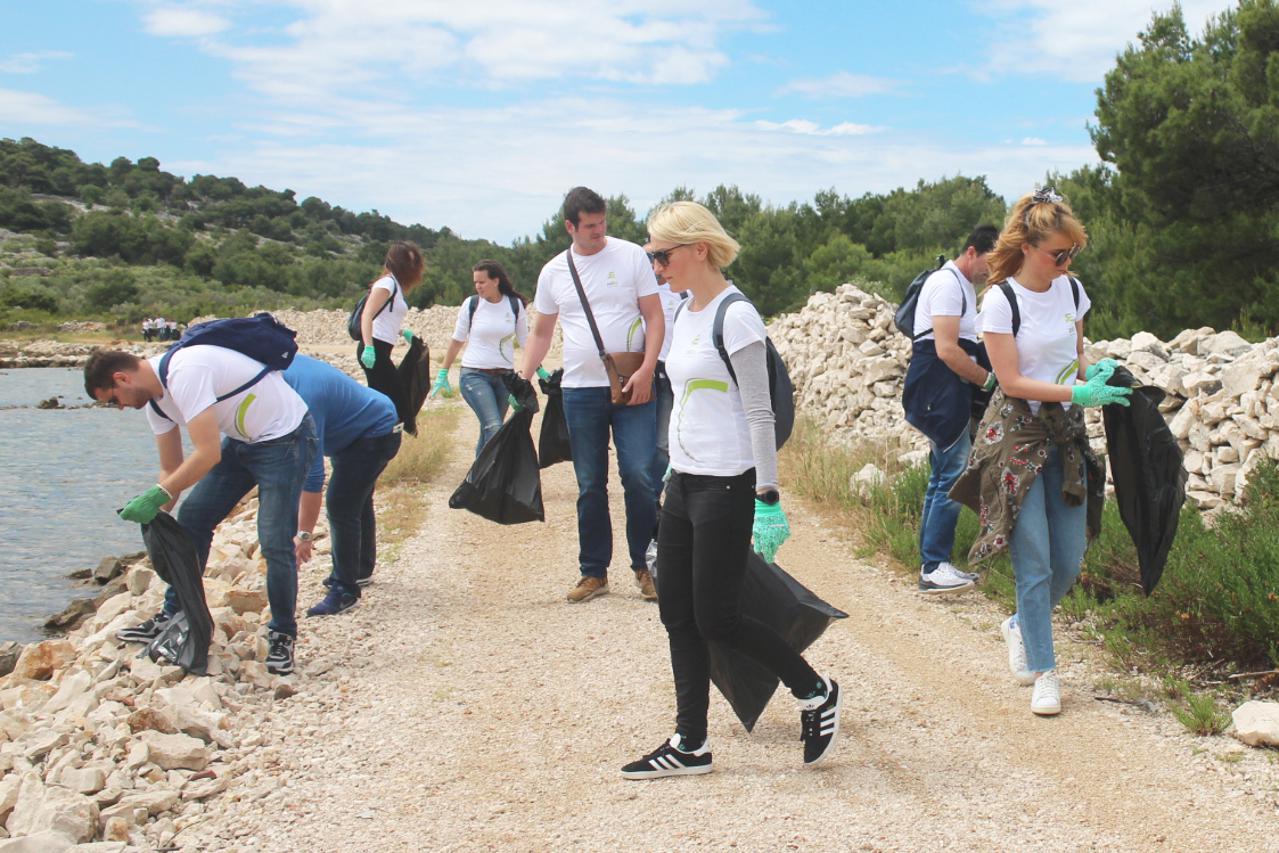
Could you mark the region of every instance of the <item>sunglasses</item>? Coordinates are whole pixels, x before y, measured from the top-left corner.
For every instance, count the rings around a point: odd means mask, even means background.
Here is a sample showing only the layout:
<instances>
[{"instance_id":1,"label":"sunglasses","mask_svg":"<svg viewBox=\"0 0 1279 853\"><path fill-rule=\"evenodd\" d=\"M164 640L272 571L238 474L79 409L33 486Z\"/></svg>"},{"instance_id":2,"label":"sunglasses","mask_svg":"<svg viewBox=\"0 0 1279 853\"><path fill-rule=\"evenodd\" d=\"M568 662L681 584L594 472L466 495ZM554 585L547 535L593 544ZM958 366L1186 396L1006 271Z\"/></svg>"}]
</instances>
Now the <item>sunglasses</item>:
<instances>
[{"instance_id":1,"label":"sunglasses","mask_svg":"<svg viewBox=\"0 0 1279 853\"><path fill-rule=\"evenodd\" d=\"M678 244L678 245L664 249L646 252L647 257L651 263L659 264L664 267L669 265L671 253L676 249L686 247L692 244Z\"/></svg>"},{"instance_id":2,"label":"sunglasses","mask_svg":"<svg viewBox=\"0 0 1279 853\"><path fill-rule=\"evenodd\" d=\"M1052 257L1057 266L1063 266L1072 261L1082 251L1082 247L1077 244L1072 244L1071 248L1056 251L1035 247L1036 249L1045 253Z\"/></svg>"}]
</instances>

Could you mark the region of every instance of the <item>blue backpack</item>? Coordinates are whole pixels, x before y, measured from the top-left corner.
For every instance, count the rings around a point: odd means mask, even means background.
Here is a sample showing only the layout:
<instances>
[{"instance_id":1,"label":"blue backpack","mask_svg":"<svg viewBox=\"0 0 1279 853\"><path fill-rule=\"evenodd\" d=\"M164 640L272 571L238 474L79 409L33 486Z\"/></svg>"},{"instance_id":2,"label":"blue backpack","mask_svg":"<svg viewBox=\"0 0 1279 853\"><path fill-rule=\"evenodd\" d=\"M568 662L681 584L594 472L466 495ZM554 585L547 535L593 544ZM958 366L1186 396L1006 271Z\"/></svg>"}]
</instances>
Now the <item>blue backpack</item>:
<instances>
[{"instance_id":1,"label":"blue backpack","mask_svg":"<svg viewBox=\"0 0 1279 853\"><path fill-rule=\"evenodd\" d=\"M179 340L168 349L161 358L157 373L161 384L167 391L167 378L170 359L179 349L190 346L203 345L217 346L236 351L263 364L263 369L249 381L227 393L216 397L217 402L236 396L262 380L269 372L286 370L297 353L296 332L284 326L269 313L261 312L250 318L232 318L208 321L189 327ZM169 419L152 399L150 406L159 416Z\"/></svg>"}]
</instances>

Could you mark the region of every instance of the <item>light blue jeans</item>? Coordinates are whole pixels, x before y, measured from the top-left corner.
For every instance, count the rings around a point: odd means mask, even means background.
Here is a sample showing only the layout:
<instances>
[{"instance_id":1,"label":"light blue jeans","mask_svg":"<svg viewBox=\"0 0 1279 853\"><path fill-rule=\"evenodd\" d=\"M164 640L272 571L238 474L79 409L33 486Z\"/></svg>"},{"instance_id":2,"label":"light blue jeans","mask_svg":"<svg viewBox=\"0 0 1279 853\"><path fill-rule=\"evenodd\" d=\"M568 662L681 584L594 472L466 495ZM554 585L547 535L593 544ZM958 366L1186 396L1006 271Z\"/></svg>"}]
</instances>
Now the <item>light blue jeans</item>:
<instances>
[{"instance_id":1,"label":"light blue jeans","mask_svg":"<svg viewBox=\"0 0 1279 853\"><path fill-rule=\"evenodd\" d=\"M939 564L950 561L961 504L949 498L949 491L966 467L972 443L966 428L950 447L943 449L930 441L930 471L920 523L920 542L921 570L925 573L933 572Z\"/></svg>"},{"instance_id":2,"label":"light blue jeans","mask_svg":"<svg viewBox=\"0 0 1279 853\"><path fill-rule=\"evenodd\" d=\"M501 427L509 404L508 400L509 392L501 376L484 372L473 368L464 367L460 368L459 387L462 397L476 415L481 427L475 451L476 457Z\"/></svg>"},{"instance_id":3,"label":"light blue jeans","mask_svg":"<svg viewBox=\"0 0 1279 853\"><path fill-rule=\"evenodd\" d=\"M1042 672L1055 668L1051 615L1054 608L1069 591L1078 576L1086 546L1086 504L1067 506L1062 495L1063 473L1059 451L1054 446L1049 452L1043 470L1033 483L1024 500L1012 532L1010 550L1016 580L1017 620L1026 650L1029 671Z\"/></svg>"}]
</instances>

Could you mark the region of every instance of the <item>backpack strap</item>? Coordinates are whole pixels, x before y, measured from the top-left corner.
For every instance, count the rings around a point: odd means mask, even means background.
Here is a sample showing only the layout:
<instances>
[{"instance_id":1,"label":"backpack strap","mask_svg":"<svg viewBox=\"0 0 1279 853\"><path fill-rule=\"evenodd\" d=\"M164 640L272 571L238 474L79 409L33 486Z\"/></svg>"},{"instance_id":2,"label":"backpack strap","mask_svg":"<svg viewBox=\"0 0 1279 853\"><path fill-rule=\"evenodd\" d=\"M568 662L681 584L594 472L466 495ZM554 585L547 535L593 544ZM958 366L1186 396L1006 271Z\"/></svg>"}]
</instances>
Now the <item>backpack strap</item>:
<instances>
[{"instance_id":1,"label":"backpack strap","mask_svg":"<svg viewBox=\"0 0 1279 853\"><path fill-rule=\"evenodd\" d=\"M734 384L738 384L732 364L724 343L723 328L727 309L731 304L744 301L750 303L745 295L739 292L732 292L725 297L718 308L714 319L712 331L712 341L722 360L725 365Z\"/></svg>"},{"instance_id":2,"label":"backpack strap","mask_svg":"<svg viewBox=\"0 0 1279 853\"><path fill-rule=\"evenodd\" d=\"M966 302L966 295L963 290L962 286L962 282L959 277L959 273L953 269L948 270L955 276L957 284L960 286L961 294L961 313L960 318L961 320L967 309ZM912 342L921 338L926 335L934 331L930 328L911 337ZM938 270L944 268L944 264L938 267Z\"/></svg>"},{"instance_id":3,"label":"backpack strap","mask_svg":"<svg viewBox=\"0 0 1279 853\"><path fill-rule=\"evenodd\" d=\"M1020 328L1020 314L1017 299L1010 283L1006 280L999 282L998 286L1003 293L1011 309L1012 321L1012 333L1015 338Z\"/></svg>"},{"instance_id":4,"label":"backpack strap","mask_svg":"<svg viewBox=\"0 0 1279 853\"><path fill-rule=\"evenodd\" d=\"M215 397L215 404L235 396L253 386L263 379L268 373L272 372L272 367L264 366L262 370L251 379L240 386L229 392ZM157 372L158 377L163 388L167 391L167 381L169 362L175 352L183 347L183 342L179 341L173 345L162 355ZM154 399L148 401L153 411L162 418L172 421L170 417L162 411Z\"/></svg>"},{"instance_id":5,"label":"backpack strap","mask_svg":"<svg viewBox=\"0 0 1279 853\"><path fill-rule=\"evenodd\" d=\"M468 333L473 324L473 320L478 307L479 295L475 294L468 299ZM518 322L518 318L520 306L518 298L513 294L506 294L508 302L513 314L514 322Z\"/></svg>"},{"instance_id":6,"label":"backpack strap","mask_svg":"<svg viewBox=\"0 0 1279 853\"><path fill-rule=\"evenodd\" d=\"M1071 285L1074 304L1077 313L1080 302L1080 293L1079 289L1080 285L1077 279L1072 276L1068 276Z\"/></svg>"}]
</instances>

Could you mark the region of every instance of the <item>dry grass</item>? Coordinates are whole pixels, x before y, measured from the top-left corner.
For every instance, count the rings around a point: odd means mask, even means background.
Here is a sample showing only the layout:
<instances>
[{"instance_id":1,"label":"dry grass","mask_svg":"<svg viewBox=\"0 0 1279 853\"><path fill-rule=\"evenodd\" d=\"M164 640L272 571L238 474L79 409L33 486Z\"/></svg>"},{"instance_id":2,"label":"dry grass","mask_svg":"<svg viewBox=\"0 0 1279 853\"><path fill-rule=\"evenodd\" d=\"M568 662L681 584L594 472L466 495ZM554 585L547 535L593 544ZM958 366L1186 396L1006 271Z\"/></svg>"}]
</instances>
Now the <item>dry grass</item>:
<instances>
[{"instance_id":1,"label":"dry grass","mask_svg":"<svg viewBox=\"0 0 1279 853\"><path fill-rule=\"evenodd\" d=\"M387 559L393 558L400 544L415 533L425 521L427 513L424 485L436 477L444 468L450 448L460 411L456 406L425 408L417 420L418 436L404 435L400 450L378 480L377 504L379 544L386 549L384 554Z\"/></svg>"}]
</instances>

